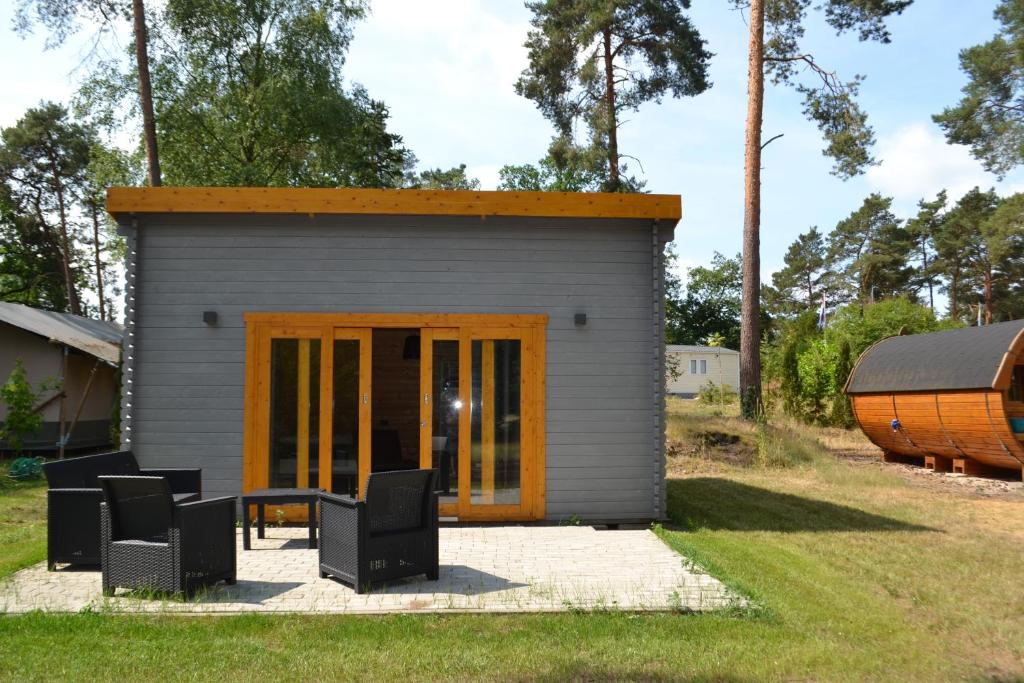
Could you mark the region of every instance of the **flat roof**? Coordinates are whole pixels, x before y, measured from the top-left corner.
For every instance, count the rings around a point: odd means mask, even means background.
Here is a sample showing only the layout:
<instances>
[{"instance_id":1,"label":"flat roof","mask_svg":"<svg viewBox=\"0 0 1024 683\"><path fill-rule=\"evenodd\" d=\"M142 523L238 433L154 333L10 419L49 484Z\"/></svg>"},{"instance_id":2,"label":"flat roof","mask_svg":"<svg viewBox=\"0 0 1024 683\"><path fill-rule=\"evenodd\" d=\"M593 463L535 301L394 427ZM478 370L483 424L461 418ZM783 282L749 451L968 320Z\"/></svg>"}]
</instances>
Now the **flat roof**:
<instances>
[{"instance_id":1,"label":"flat roof","mask_svg":"<svg viewBox=\"0 0 1024 683\"><path fill-rule=\"evenodd\" d=\"M723 347L717 347L697 345L665 345L666 352L679 353L716 353L730 355L734 354L738 355L738 351Z\"/></svg>"},{"instance_id":2,"label":"flat roof","mask_svg":"<svg viewBox=\"0 0 1024 683\"><path fill-rule=\"evenodd\" d=\"M663 220L673 226L681 219L682 204L680 195L608 193L591 193L385 189L294 188L205 187L110 187L107 192L107 212L116 217L138 214L177 213L253 214L323 214L491 216L638 219Z\"/></svg>"}]
</instances>

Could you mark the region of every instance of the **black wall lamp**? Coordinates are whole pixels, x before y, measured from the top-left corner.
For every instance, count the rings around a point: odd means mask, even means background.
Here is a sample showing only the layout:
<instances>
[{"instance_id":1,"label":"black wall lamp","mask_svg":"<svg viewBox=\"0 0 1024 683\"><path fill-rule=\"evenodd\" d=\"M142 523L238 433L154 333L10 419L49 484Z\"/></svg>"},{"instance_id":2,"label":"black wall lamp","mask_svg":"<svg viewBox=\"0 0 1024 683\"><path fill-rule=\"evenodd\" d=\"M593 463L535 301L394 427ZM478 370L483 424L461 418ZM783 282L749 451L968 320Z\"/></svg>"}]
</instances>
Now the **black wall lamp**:
<instances>
[{"instance_id":1,"label":"black wall lamp","mask_svg":"<svg viewBox=\"0 0 1024 683\"><path fill-rule=\"evenodd\" d=\"M574 322L576 326L585 326L587 323L587 317L586 313L576 313L574 316Z\"/></svg>"},{"instance_id":2,"label":"black wall lamp","mask_svg":"<svg viewBox=\"0 0 1024 683\"><path fill-rule=\"evenodd\" d=\"M202 315L202 319L205 324L209 326L217 325L218 319L218 313L215 311L204 311Z\"/></svg>"}]
</instances>

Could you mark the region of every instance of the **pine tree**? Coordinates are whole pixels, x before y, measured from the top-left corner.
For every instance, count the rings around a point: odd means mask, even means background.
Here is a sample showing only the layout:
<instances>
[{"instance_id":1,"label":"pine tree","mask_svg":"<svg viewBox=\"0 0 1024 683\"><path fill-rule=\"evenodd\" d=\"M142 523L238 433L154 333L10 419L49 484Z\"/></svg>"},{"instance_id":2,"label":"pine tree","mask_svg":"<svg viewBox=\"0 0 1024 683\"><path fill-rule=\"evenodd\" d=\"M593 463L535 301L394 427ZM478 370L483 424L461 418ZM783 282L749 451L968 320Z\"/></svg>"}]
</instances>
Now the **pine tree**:
<instances>
[{"instance_id":1,"label":"pine tree","mask_svg":"<svg viewBox=\"0 0 1024 683\"><path fill-rule=\"evenodd\" d=\"M808 232L800 234L790 246L784 258L784 268L772 275L773 286L777 291L787 312L798 312L806 309L820 299L826 274L826 246L825 239L816 227L812 227Z\"/></svg>"},{"instance_id":2,"label":"pine tree","mask_svg":"<svg viewBox=\"0 0 1024 683\"><path fill-rule=\"evenodd\" d=\"M913 241L891 210L892 199L875 193L866 198L860 207L847 218L838 223L829 238L829 261L832 265L831 277L837 297L868 303L879 297L891 297L908 292L913 269L907 264Z\"/></svg>"},{"instance_id":3,"label":"pine tree","mask_svg":"<svg viewBox=\"0 0 1024 683\"><path fill-rule=\"evenodd\" d=\"M705 50L705 42L685 14L690 0L540 0L526 3L533 15L527 43L530 63L515 86L517 93L535 102L540 112L554 124L560 144L573 144L576 124L583 121L589 132L587 168L603 177L602 189L610 192L637 191L643 184L626 176L618 141L622 111L635 111L647 101L660 101L663 96L682 97L700 94L710 86L707 76L710 53Z\"/></svg>"},{"instance_id":4,"label":"pine tree","mask_svg":"<svg viewBox=\"0 0 1024 683\"><path fill-rule=\"evenodd\" d=\"M748 90L744 170L743 291L740 372L742 415L752 420L762 413L760 344L761 292L760 270L761 156L766 142L762 142L765 76L770 76L773 83L791 85L804 97L804 114L817 125L827 143L824 154L835 160L834 173L843 179L855 175L874 162L869 151L875 137L865 115L856 102L861 76L845 82L800 47L807 13L812 0L732 0L734 7L748 11ZM839 33L856 30L861 40L891 41L884 22L889 16L901 13L913 0L830 0L813 8L823 11L826 22ZM798 79L801 73L810 75L812 86Z\"/></svg>"},{"instance_id":5,"label":"pine tree","mask_svg":"<svg viewBox=\"0 0 1024 683\"><path fill-rule=\"evenodd\" d=\"M937 273L936 261L938 257L935 250L935 240L944 219L944 209L947 202L946 190L942 190L937 194L935 199L930 202L922 199L918 204L919 210L916 216L907 222L906 229L909 236L913 241L916 255L920 260L920 265L916 272L914 282L916 288L928 288L928 306L934 309L934 290L937 285L936 277Z\"/></svg>"}]
</instances>

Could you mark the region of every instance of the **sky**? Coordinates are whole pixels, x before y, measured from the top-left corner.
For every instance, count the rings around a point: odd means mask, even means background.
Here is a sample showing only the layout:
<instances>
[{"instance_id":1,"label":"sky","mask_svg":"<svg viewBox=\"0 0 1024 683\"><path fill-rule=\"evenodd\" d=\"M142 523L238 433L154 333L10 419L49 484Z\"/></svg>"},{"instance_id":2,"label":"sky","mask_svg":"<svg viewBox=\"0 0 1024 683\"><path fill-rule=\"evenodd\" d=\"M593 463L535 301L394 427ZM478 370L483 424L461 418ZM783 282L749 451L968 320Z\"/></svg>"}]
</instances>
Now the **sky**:
<instances>
[{"instance_id":1,"label":"sky","mask_svg":"<svg viewBox=\"0 0 1024 683\"><path fill-rule=\"evenodd\" d=\"M947 145L931 116L956 103L966 79L958 67L958 51L992 38L998 26L992 16L996 0L920 0L890 22L892 44L860 43L855 36L837 36L815 16L809 24L803 48L845 78L864 74L860 100L876 133L878 166L847 182L832 175L817 128L803 118L800 97L789 88L767 85L763 136L784 135L764 149L762 179L762 269L764 278L780 268L788 244L813 225L827 232L874 191L893 198L897 215L912 216L918 201L946 188L954 199L976 185L1006 194L1024 189L1024 173L1014 172L1001 181L983 170L964 147ZM531 102L516 95L512 86L528 62L524 43L531 15L522 2L507 0L370 0L371 14L357 25L343 72L348 83L360 83L391 109L390 127L418 157L422 167L449 167L464 163L485 189L494 189L501 165L535 162L544 155L553 130ZM651 192L681 194L684 209L675 240L681 268L708 263L716 251L732 256L742 248L743 152L746 105L746 24L728 0L693 0L689 15L713 51L710 90L699 96L647 104L626 116L620 131L620 151L640 160L630 163ZM0 63L5 95L0 101L0 126L13 125L25 109L43 100L68 101L83 73L80 65L89 45L85 32L58 49L46 51L41 33L22 40L10 30L13 0L0 0Z\"/></svg>"}]
</instances>

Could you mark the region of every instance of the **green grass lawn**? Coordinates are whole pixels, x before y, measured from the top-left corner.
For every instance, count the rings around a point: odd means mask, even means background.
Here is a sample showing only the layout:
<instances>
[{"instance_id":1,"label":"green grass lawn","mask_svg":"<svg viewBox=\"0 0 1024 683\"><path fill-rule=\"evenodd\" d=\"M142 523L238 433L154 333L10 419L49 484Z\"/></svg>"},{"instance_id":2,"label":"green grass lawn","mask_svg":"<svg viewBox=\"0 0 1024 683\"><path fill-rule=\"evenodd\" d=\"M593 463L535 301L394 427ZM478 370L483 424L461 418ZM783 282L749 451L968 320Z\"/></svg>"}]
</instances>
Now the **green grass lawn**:
<instances>
[{"instance_id":1,"label":"green grass lawn","mask_svg":"<svg viewBox=\"0 0 1024 683\"><path fill-rule=\"evenodd\" d=\"M754 609L711 614L406 615L381 617L297 616L178 617L38 614L0 619L0 677L9 680L173 678L279 680L345 679L636 680L947 680L951 678L1018 680L1024 675L1024 594L1020 589L1024 534L1024 497L1013 495L991 498L929 486L886 467L839 461L814 444L812 432L773 436L773 445L814 451L812 462L774 469L720 461L704 450L674 457L668 502L673 523L658 531L665 541L754 599ZM6 491L0 500L5 562L14 504L39 523L43 499L37 490ZM733 418L675 413L670 432L694 434L711 419L719 431L734 431L754 445L758 439ZM20 541L22 562L43 557L38 528L32 541Z\"/></svg>"},{"instance_id":2,"label":"green grass lawn","mask_svg":"<svg viewBox=\"0 0 1024 683\"><path fill-rule=\"evenodd\" d=\"M8 478L5 467L0 469L0 579L17 570L46 559L45 484L41 480L25 483L15 482Z\"/></svg>"}]
</instances>

